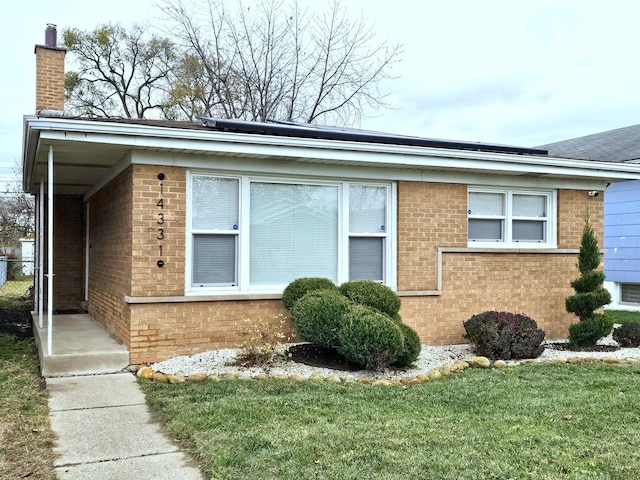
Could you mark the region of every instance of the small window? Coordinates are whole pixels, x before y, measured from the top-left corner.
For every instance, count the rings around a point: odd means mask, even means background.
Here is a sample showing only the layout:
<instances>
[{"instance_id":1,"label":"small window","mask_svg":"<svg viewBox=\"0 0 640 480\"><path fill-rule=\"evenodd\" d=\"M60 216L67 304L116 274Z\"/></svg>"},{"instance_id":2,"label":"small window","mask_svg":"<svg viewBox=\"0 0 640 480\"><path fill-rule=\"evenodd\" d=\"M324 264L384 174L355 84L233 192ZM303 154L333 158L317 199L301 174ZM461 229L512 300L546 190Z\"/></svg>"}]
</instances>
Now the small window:
<instances>
[{"instance_id":1,"label":"small window","mask_svg":"<svg viewBox=\"0 0 640 480\"><path fill-rule=\"evenodd\" d=\"M238 267L237 265L239 225L239 179L233 179L200 175L192 177L192 219L192 260L191 285L197 287L220 286L237 286Z\"/></svg>"},{"instance_id":2,"label":"small window","mask_svg":"<svg viewBox=\"0 0 640 480\"><path fill-rule=\"evenodd\" d=\"M621 302L628 303L640 304L640 284L621 284Z\"/></svg>"},{"instance_id":3,"label":"small window","mask_svg":"<svg viewBox=\"0 0 640 480\"><path fill-rule=\"evenodd\" d=\"M468 237L469 245L478 246L521 247L526 244L533 246L552 246L555 241L554 226L552 219L555 205L553 192L526 192L522 191L470 189L468 197Z\"/></svg>"},{"instance_id":4,"label":"small window","mask_svg":"<svg viewBox=\"0 0 640 480\"><path fill-rule=\"evenodd\" d=\"M388 188L383 186L359 185L350 185L349 190L349 280L371 280L384 282L385 243L387 235L387 204Z\"/></svg>"}]
</instances>

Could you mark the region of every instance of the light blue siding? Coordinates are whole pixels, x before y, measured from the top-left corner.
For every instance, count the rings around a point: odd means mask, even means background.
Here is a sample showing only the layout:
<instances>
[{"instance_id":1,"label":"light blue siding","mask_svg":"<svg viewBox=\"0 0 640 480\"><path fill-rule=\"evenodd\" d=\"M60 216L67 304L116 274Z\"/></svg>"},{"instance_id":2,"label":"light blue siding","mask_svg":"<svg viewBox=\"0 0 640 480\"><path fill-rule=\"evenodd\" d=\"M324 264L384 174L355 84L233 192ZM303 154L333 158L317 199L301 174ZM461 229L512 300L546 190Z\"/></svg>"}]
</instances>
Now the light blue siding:
<instances>
[{"instance_id":1,"label":"light blue siding","mask_svg":"<svg viewBox=\"0 0 640 480\"><path fill-rule=\"evenodd\" d=\"M634 180L615 184L608 188L604 196L604 247L606 251L604 257L604 266L607 281L623 283L640 283L640 180Z\"/></svg>"}]
</instances>

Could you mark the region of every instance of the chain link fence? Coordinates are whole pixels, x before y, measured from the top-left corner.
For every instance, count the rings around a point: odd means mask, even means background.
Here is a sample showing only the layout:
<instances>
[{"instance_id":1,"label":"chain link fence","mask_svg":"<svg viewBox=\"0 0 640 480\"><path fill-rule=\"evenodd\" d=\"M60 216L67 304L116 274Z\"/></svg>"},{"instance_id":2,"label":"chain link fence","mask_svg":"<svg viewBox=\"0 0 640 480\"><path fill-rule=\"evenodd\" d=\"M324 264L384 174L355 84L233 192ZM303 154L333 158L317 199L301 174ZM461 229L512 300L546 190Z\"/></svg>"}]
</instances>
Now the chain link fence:
<instances>
[{"instance_id":1,"label":"chain link fence","mask_svg":"<svg viewBox=\"0 0 640 480\"><path fill-rule=\"evenodd\" d=\"M32 296L32 292L34 283L34 260L17 260L8 258L4 256L0 258L0 298L22 298Z\"/></svg>"},{"instance_id":2,"label":"chain link fence","mask_svg":"<svg viewBox=\"0 0 640 480\"><path fill-rule=\"evenodd\" d=\"M31 313L34 303L34 261L26 259L20 260L11 259L4 256L0 258L0 332L11 333L18 337L24 338L31 335Z\"/></svg>"}]
</instances>

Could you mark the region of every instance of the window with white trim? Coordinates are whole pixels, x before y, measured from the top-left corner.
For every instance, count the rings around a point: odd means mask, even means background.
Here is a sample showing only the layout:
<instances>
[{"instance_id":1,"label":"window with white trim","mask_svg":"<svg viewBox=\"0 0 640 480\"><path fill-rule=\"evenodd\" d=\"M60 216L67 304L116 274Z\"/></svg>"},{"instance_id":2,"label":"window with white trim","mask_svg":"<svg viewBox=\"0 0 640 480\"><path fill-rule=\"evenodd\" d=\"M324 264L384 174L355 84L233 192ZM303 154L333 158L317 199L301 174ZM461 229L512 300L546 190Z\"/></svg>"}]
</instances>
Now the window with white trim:
<instances>
[{"instance_id":1,"label":"window with white trim","mask_svg":"<svg viewBox=\"0 0 640 480\"><path fill-rule=\"evenodd\" d=\"M349 280L360 280L364 279L385 282L384 266L385 262L385 245L387 234L387 187L364 185L350 185L349 192Z\"/></svg>"},{"instance_id":2,"label":"window with white trim","mask_svg":"<svg viewBox=\"0 0 640 480\"><path fill-rule=\"evenodd\" d=\"M193 173L189 177L189 187L186 288L189 293L224 291L268 291L279 292L295 278L313 276L330 278L337 284L350 280L369 279L392 285L391 264L393 243L390 235L395 191L392 183L374 183L299 181L242 176L232 177Z\"/></svg>"},{"instance_id":3,"label":"window with white trim","mask_svg":"<svg viewBox=\"0 0 640 480\"><path fill-rule=\"evenodd\" d=\"M238 179L203 176L193 176L191 184L192 201L191 210L191 225L193 257L198 260L193 262L192 273L192 284L202 286L232 286L237 285L237 263L239 227L239 188L240 184Z\"/></svg>"},{"instance_id":4,"label":"window with white trim","mask_svg":"<svg viewBox=\"0 0 640 480\"><path fill-rule=\"evenodd\" d=\"M555 225L556 212L555 191L536 191L469 188L468 195L468 240L469 246L484 247L531 247L535 248L546 247L555 247L556 240Z\"/></svg>"}]
</instances>

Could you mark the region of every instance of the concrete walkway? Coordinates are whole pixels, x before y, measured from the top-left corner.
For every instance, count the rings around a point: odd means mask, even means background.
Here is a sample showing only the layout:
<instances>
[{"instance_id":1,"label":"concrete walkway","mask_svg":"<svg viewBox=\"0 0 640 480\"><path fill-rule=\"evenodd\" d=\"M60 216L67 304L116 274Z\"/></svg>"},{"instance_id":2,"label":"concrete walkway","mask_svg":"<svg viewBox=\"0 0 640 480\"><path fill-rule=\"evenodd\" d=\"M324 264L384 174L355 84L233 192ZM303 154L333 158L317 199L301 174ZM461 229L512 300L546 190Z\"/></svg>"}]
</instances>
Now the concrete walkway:
<instances>
[{"instance_id":1,"label":"concrete walkway","mask_svg":"<svg viewBox=\"0 0 640 480\"><path fill-rule=\"evenodd\" d=\"M104 375L46 378L52 430L59 436L53 451L59 456L54 462L55 472L59 480L125 480L129 479L144 480L202 480L203 476L192 460L180 451L161 429L160 424L153 421L142 391L131 373L117 373Z\"/></svg>"}]
</instances>

